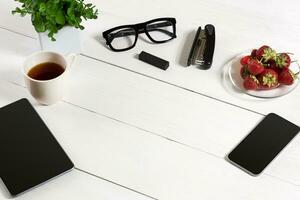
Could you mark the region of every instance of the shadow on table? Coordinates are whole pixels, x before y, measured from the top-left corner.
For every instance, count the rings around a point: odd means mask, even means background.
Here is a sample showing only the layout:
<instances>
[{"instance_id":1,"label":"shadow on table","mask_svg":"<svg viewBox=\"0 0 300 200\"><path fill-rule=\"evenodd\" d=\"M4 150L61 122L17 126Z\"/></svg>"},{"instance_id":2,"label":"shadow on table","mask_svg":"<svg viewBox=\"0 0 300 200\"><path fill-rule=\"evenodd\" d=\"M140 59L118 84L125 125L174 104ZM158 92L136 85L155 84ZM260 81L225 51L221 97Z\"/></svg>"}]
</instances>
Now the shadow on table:
<instances>
[{"instance_id":1,"label":"shadow on table","mask_svg":"<svg viewBox=\"0 0 300 200\"><path fill-rule=\"evenodd\" d=\"M8 70L9 69L6 69L0 70L0 74L1 80L10 82L11 83L18 85L20 85L19 82L23 81L23 77L21 76L23 76L21 72L21 68L20 70L17 70L13 68L15 66L11 66L12 68Z\"/></svg>"},{"instance_id":2,"label":"shadow on table","mask_svg":"<svg viewBox=\"0 0 300 200\"><path fill-rule=\"evenodd\" d=\"M99 43L106 48L110 50L111 50L106 44L106 40L101 36L103 35L98 36L100 35L94 35L93 37L95 41Z\"/></svg>"},{"instance_id":3,"label":"shadow on table","mask_svg":"<svg viewBox=\"0 0 300 200\"><path fill-rule=\"evenodd\" d=\"M9 195L9 192L3 182L1 178L0 179L0 194L2 194L2 196L3 196L7 199L12 199L12 196Z\"/></svg>"},{"instance_id":4,"label":"shadow on table","mask_svg":"<svg viewBox=\"0 0 300 200\"><path fill-rule=\"evenodd\" d=\"M1 102L5 102L5 104L1 104L0 108L1 107L14 102L18 100L23 98L27 98L34 107L43 107L45 106L40 104L36 101L35 101L33 97L32 98L28 90L25 86L21 85L18 83L9 81L8 83L0 86ZM5 82L5 80L0 80L1 81ZM3 75L1 72L0 75ZM18 88L20 89L16 89L16 87Z\"/></svg>"}]
</instances>

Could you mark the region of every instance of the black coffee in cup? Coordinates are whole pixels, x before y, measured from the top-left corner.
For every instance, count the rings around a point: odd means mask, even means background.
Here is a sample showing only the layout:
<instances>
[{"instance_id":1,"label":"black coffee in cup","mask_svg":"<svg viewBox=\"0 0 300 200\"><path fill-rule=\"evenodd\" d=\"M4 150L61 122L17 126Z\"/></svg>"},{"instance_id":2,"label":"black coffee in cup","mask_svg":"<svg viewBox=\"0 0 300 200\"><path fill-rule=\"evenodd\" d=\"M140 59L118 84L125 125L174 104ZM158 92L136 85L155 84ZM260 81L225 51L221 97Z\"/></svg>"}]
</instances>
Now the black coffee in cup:
<instances>
[{"instance_id":1,"label":"black coffee in cup","mask_svg":"<svg viewBox=\"0 0 300 200\"><path fill-rule=\"evenodd\" d=\"M65 70L61 65L54 63L50 62L46 62L37 65L31 68L27 74L30 78L37 80L42 80L40 81L53 79L61 75Z\"/></svg>"}]
</instances>

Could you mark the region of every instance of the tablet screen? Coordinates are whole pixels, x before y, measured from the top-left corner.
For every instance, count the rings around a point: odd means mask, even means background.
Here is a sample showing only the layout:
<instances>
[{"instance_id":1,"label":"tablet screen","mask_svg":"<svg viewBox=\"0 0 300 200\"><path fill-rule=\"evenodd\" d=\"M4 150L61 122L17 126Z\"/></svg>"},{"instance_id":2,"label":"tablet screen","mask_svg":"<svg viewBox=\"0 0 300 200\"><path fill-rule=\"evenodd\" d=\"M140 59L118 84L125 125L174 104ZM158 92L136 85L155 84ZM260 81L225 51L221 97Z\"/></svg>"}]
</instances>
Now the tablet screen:
<instances>
[{"instance_id":1,"label":"tablet screen","mask_svg":"<svg viewBox=\"0 0 300 200\"><path fill-rule=\"evenodd\" d=\"M74 165L45 124L31 105L27 99L22 99L0 109L0 176L11 195L17 195L63 173L72 169Z\"/></svg>"}]
</instances>

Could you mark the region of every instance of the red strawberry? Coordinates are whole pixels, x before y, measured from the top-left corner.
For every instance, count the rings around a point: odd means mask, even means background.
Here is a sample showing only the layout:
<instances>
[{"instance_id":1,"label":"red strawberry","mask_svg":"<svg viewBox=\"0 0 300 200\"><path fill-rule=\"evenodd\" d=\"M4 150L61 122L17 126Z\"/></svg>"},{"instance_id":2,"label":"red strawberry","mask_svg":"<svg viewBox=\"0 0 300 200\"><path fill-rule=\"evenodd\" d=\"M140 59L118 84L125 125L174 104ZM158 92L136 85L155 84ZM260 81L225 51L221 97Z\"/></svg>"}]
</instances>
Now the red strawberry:
<instances>
[{"instance_id":1,"label":"red strawberry","mask_svg":"<svg viewBox=\"0 0 300 200\"><path fill-rule=\"evenodd\" d=\"M263 63L267 63L269 61L276 60L277 55L275 50L274 50L268 46L265 45L261 47L257 50L256 54L257 58L263 62Z\"/></svg>"},{"instance_id":2,"label":"red strawberry","mask_svg":"<svg viewBox=\"0 0 300 200\"><path fill-rule=\"evenodd\" d=\"M257 75L263 72L264 70L264 66L256 60L255 59L251 59L248 64L248 68L249 72L253 75Z\"/></svg>"},{"instance_id":3,"label":"red strawberry","mask_svg":"<svg viewBox=\"0 0 300 200\"><path fill-rule=\"evenodd\" d=\"M256 58L257 49L253 49L251 53L251 57L254 58Z\"/></svg>"},{"instance_id":4,"label":"red strawberry","mask_svg":"<svg viewBox=\"0 0 300 200\"><path fill-rule=\"evenodd\" d=\"M242 66L240 70L240 74L243 79L245 79L248 75L249 77L250 73L247 68L247 66Z\"/></svg>"},{"instance_id":5,"label":"red strawberry","mask_svg":"<svg viewBox=\"0 0 300 200\"><path fill-rule=\"evenodd\" d=\"M275 61L272 61L268 62L268 67L266 68L274 70L277 74L280 74L282 70L281 68L277 67L277 66Z\"/></svg>"},{"instance_id":6,"label":"red strawberry","mask_svg":"<svg viewBox=\"0 0 300 200\"><path fill-rule=\"evenodd\" d=\"M251 75L249 76L247 76L244 80L244 81L243 85L246 90L255 90L259 88L259 82L255 76Z\"/></svg>"},{"instance_id":7,"label":"red strawberry","mask_svg":"<svg viewBox=\"0 0 300 200\"><path fill-rule=\"evenodd\" d=\"M269 46L265 45L261 46L256 52L256 57L259 59L261 59L264 53L265 49L270 48Z\"/></svg>"},{"instance_id":8,"label":"red strawberry","mask_svg":"<svg viewBox=\"0 0 300 200\"><path fill-rule=\"evenodd\" d=\"M278 75L275 70L269 69L265 69L258 77L258 79L260 83L261 88L264 89L270 89L278 86Z\"/></svg>"},{"instance_id":9,"label":"red strawberry","mask_svg":"<svg viewBox=\"0 0 300 200\"><path fill-rule=\"evenodd\" d=\"M294 83L295 79L299 78L297 77L298 73L296 74L295 74L290 70L288 68L284 68L286 69L283 69L281 73L279 75L278 80L279 78L279 83L286 85L292 85Z\"/></svg>"},{"instance_id":10,"label":"red strawberry","mask_svg":"<svg viewBox=\"0 0 300 200\"><path fill-rule=\"evenodd\" d=\"M289 55L286 53L282 53L278 54L278 55L275 61L276 62L276 66L280 68L287 68L289 67L291 63L291 59Z\"/></svg>"},{"instance_id":11,"label":"red strawberry","mask_svg":"<svg viewBox=\"0 0 300 200\"><path fill-rule=\"evenodd\" d=\"M240 61L241 64L243 65L247 65L251 58L248 54L247 56L242 57Z\"/></svg>"}]
</instances>

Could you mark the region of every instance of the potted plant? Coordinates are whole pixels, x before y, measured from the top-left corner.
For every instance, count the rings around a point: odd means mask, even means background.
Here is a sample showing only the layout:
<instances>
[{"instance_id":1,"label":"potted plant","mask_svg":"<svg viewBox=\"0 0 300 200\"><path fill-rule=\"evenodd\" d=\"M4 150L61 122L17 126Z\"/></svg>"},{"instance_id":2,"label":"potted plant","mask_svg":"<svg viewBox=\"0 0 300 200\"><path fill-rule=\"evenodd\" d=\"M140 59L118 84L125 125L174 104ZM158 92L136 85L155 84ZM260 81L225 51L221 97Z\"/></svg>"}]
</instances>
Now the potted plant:
<instances>
[{"instance_id":1,"label":"potted plant","mask_svg":"<svg viewBox=\"0 0 300 200\"><path fill-rule=\"evenodd\" d=\"M98 11L94 5L89 3L87 4L82 0L14 0L23 4L11 12L14 14L19 14L22 16L31 15L31 20L35 30L39 33L39 37L42 49L53 50L58 51L62 53L69 53L72 51L79 51L74 53L79 53L80 49L80 39L79 30L83 30L85 28L82 24L83 20L93 19L97 19Z\"/></svg>"}]
</instances>

